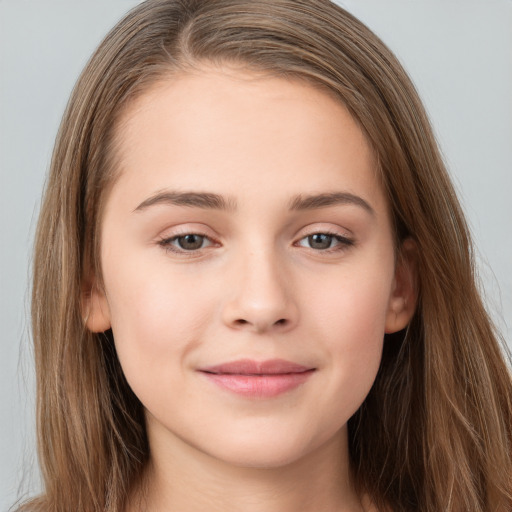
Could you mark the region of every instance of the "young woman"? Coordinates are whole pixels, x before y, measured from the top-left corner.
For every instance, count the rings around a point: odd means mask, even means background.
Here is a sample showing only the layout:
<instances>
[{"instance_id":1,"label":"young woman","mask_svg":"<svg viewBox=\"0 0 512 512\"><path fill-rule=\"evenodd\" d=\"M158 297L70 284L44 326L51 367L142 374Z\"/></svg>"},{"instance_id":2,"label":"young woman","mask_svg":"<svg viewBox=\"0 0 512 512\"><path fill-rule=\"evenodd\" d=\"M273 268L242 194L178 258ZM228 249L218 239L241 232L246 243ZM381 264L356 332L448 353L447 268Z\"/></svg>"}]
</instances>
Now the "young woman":
<instances>
[{"instance_id":1,"label":"young woman","mask_svg":"<svg viewBox=\"0 0 512 512\"><path fill-rule=\"evenodd\" d=\"M385 511L506 511L512 507L512 387L510 374L475 285L468 230L416 92L399 63L378 38L349 14L325 0L150 0L137 7L111 31L87 65L73 93L58 136L37 233L34 267L33 326L38 377L39 452L45 492L21 510L62 511L260 510Z\"/></svg>"}]
</instances>

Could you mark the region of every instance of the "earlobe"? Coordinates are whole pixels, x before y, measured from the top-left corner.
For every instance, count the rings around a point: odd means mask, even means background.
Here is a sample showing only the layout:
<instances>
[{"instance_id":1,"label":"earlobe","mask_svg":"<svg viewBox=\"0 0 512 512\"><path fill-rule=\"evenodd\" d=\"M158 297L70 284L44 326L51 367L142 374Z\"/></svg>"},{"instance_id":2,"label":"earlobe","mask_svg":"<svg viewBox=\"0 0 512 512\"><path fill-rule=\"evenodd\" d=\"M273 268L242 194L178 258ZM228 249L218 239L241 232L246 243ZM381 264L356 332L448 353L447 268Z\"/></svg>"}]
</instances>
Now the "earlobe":
<instances>
[{"instance_id":1,"label":"earlobe","mask_svg":"<svg viewBox=\"0 0 512 512\"><path fill-rule=\"evenodd\" d=\"M98 333L106 331L111 327L110 316L110 312L104 291L100 290L96 284L93 284L91 288L87 291L84 291L82 297L82 313L86 327L92 332Z\"/></svg>"},{"instance_id":2,"label":"earlobe","mask_svg":"<svg viewBox=\"0 0 512 512\"><path fill-rule=\"evenodd\" d=\"M412 239L408 239L403 242L397 262L395 272L393 289L389 301L386 319L385 332L389 334L402 330L408 325L415 311L416 307L418 291L417 289L416 266L416 245Z\"/></svg>"}]
</instances>

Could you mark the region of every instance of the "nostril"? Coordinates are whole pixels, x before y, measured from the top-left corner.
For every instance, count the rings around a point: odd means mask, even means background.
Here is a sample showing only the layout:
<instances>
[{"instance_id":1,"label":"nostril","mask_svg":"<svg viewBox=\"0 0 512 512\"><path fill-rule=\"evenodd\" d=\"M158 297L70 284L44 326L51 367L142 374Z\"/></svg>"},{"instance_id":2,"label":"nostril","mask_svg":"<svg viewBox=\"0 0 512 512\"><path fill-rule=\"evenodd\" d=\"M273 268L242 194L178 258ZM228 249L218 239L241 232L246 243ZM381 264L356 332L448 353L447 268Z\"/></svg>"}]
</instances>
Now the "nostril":
<instances>
[{"instance_id":1,"label":"nostril","mask_svg":"<svg viewBox=\"0 0 512 512\"><path fill-rule=\"evenodd\" d=\"M250 324L251 322L247 320L240 318L242 319L235 319L234 324L238 326L242 326ZM282 318L273 323L274 326L283 326L287 324L288 323L287 319Z\"/></svg>"}]
</instances>

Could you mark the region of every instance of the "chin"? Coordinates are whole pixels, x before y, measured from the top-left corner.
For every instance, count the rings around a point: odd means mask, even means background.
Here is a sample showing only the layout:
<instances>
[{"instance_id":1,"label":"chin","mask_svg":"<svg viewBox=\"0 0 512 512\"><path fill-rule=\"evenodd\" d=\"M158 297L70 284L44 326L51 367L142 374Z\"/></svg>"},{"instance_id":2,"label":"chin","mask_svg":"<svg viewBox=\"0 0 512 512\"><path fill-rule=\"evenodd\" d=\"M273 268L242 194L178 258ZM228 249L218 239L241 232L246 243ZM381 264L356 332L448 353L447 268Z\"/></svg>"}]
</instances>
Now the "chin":
<instances>
[{"instance_id":1,"label":"chin","mask_svg":"<svg viewBox=\"0 0 512 512\"><path fill-rule=\"evenodd\" d=\"M262 469L275 469L284 467L293 464L302 458L307 452L289 449L290 450L276 449L265 447L252 449L252 447L242 447L234 450L217 454L216 458L230 465L241 468Z\"/></svg>"},{"instance_id":2,"label":"chin","mask_svg":"<svg viewBox=\"0 0 512 512\"><path fill-rule=\"evenodd\" d=\"M328 442L317 437L313 444L310 437L293 438L287 430L280 435L275 432L268 432L260 431L258 436L254 431L249 436L245 435L236 436L232 435L229 439L220 439L216 445L219 449L210 451L210 455L221 461L236 467L260 469L275 469L291 465L310 456Z\"/></svg>"}]
</instances>

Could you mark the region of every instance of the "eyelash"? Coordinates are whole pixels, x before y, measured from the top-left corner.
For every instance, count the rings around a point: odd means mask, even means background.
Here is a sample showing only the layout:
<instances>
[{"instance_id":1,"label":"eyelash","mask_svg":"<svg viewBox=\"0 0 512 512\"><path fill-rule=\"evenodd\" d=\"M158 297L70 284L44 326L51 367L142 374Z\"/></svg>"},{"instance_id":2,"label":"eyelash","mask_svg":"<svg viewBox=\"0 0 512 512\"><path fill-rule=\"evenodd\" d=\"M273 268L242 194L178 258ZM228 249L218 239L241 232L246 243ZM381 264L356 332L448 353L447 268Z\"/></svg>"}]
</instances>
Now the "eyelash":
<instances>
[{"instance_id":1,"label":"eyelash","mask_svg":"<svg viewBox=\"0 0 512 512\"><path fill-rule=\"evenodd\" d=\"M197 256L206 247L201 247L197 249L192 249L188 250L174 246L173 243L188 236L194 236L199 237L210 242L207 247L219 245L206 234L199 232L187 232L159 240L158 244L167 251L185 257L192 257ZM336 241L336 246L323 249L317 249L310 247L306 248L318 253L328 254L337 253L344 251L355 245L355 240L328 230L321 230L304 236L294 243L294 246L305 247L298 244L302 241L306 240L316 235L324 235L331 238L331 242Z\"/></svg>"},{"instance_id":2,"label":"eyelash","mask_svg":"<svg viewBox=\"0 0 512 512\"><path fill-rule=\"evenodd\" d=\"M321 253L336 253L344 251L351 247L355 244L355 241L352 239L334 232L327 230L324 230L312 233L301 238L296 244L302 241L310 238L316 235L324 235L329 237L333 240L330 241L336 241L337 243L334 247L330 247L325 249L315 249L311 247L308 249Z\"/></svg>"},{"instance_id":3,"label":"eyelash","mask_svg":"<svg viewBox=\"0 0 512 512\"><path fill-rule=\"evenodd\" d=\"M186 257L193 257L198 255L198 252L205 248L202 247L197 249L189 250L172 246L173 242L177 241L184 238L188 236L193 236L200 237L210 242L209 247L217 244L207 235L203 233L199 232L186 232L175 235L171 237L161 239L158 243L161 247L163 247L166 251Z\"/></svg>"}]
</instances>

